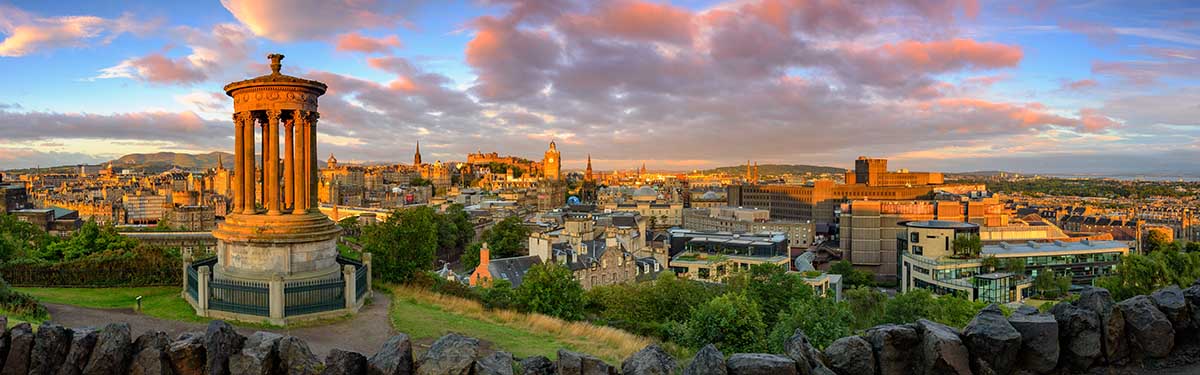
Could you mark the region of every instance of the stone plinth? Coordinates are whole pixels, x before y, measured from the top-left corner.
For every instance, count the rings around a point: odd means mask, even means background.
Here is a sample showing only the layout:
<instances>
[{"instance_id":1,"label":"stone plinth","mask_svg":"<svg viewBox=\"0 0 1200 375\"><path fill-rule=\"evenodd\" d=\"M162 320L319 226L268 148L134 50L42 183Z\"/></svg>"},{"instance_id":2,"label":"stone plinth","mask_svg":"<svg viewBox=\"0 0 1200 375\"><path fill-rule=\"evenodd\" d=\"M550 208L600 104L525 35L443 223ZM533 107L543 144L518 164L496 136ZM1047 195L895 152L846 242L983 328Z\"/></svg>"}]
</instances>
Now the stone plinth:
<instances>
[{"instance_id":1,"label":"stone plinth","mask_svg":"<svg viewBox=\"0 0 1200 375\"><path fill-rule=\"evenodd\" d=\"M337 253L337 239L341 229L331 220L321 213L310 213L303 215L230 215L214 234L218 241L217 251L218 261L214 271L218 278L265 280L276 275L282 275L286 280L322 278L336 274L341 271L336 261Z\"/></svg>"}]
</instances>

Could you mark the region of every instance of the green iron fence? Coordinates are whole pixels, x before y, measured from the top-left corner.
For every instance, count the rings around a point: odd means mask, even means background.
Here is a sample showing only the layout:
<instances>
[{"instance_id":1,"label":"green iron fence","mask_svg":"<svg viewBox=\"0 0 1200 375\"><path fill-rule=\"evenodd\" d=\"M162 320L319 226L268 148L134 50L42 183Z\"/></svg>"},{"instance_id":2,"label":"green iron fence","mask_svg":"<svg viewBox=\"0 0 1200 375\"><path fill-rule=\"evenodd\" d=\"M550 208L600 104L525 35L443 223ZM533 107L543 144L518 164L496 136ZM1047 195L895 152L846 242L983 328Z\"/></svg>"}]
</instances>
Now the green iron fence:
<instances>
[{"instance_id":1,"label":"green iron fence","mask_svg":"<svg viewBox=\"0 0 1200 375\"><path fill-rule=\"evenodd\" d=\"M367 267L359 265L356 271L356 284L356 300L361 299L364 295L368 289L367 272Z\"/></svg>"},{"instance_id":2,"label":"green iron fence","mask_svg":"<svg viewBox=\"0 0 1200 375\"><path fill-rule=\"evenodd\" d=\"M344 291L346 283L339 277L322 280L290 281L284 284L284 293L285 305L284 310L285 316L293 316L341 309L345 307Z\"/></svg>"},{"instance_id":3,"label":"green iron fence","mask_svg":"<svg viewBox=\"0 0 1200 375\"><path fill-rule=\"evenodd\" d=\"M187 291L188 295L192 298L192 301L198 301L198 280L197 271L195 267L190 266L186 268L186 281Z\"/></svg>"},{"instance_id":4,"label":"green iron fence","mask_svg":"<svg viewBox=\"0 0 1200 375\"><path fill-rule=\"evenodd\" d=\"M269 291L268 284L260 282L214 279L209 282L210 293L208 305L210 309L235 313L262 316L270 316Z\"/></svg>"}]
</instances>

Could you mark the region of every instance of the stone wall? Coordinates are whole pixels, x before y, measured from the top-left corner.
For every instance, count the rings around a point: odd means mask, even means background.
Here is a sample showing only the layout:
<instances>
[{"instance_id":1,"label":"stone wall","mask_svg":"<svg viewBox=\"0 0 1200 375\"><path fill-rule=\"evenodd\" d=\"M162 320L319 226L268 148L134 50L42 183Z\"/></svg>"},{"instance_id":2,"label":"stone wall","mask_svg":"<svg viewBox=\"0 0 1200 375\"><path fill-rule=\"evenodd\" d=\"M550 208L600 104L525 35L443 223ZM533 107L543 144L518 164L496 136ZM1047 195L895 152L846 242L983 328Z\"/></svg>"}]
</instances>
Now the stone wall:
<instances>
[{"instance_id":1,"label":"stone wall","mask_svg":"<svg viewBox=\"0 0 1200 375\"><path fill-rule=\"evenodd\" d=\"M1200 359L1200 282L1187 289L1171 287L1116 303L1105 289L1088 288L1077 302L1057 304L1050 314L1024 307L1006 318L995 305L984 309L962 330L925 320L903 325L882 325L866 330L862 335L840 338L822 352L811 345L803 332L797 331L785 344L784 354L734 354L727 358L711 344L703 348L685 366L653 343L616 366L584 354L559 349L555 360L539 356L519 359L504 351L486 352L477 339L452 333L439 339L418 356L414 356L413 344L405 334L392 337L372 356L333 349L323 361L312 354L304 340L261 331L244 338L225 322L212 321L205 332L184 333L173 340L161 332L148 332L134 339L127 324L114 323L100 329L70 329L44 322L35 333L27 322L0 334L0 375L49 374L214 374L459 374L493 375L532 374L587 375L634 374L789 374L793 375L1010 374L1117 373L1136 368L1154 369L1189 364Z\"/></svg>"}]
</instances>

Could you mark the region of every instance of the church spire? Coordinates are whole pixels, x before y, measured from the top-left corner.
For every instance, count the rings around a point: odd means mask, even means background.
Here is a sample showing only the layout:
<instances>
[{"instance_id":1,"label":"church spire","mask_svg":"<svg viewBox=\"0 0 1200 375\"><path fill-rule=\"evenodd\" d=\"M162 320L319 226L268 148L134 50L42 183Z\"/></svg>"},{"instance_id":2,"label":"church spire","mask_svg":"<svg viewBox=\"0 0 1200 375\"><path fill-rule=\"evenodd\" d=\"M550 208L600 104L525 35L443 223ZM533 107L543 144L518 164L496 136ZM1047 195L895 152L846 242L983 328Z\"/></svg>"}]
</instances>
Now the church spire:
<instances>
[{"instance_id":1,"label":"church spire","mask_svg":"<svg viewBox=\"0 0 1200 375\"><path fill-rule=\"evenodd\" d=\"M419 145L419 139L416 143L416 151L414 157L414 166L417 167L421 166L422 162L421 157Z\"/></svg>"},{"instance_id":2,"label":"church spire","mask_svg":"<svg viewBox=\"0 0 1200 375\"><path fill-rule=\"evenodd\" d=\"M587 157L587 164L585 172L585 181L589 181L593 180L593 172L590 154L590 152Z\"/></svg>"}]
</instances>

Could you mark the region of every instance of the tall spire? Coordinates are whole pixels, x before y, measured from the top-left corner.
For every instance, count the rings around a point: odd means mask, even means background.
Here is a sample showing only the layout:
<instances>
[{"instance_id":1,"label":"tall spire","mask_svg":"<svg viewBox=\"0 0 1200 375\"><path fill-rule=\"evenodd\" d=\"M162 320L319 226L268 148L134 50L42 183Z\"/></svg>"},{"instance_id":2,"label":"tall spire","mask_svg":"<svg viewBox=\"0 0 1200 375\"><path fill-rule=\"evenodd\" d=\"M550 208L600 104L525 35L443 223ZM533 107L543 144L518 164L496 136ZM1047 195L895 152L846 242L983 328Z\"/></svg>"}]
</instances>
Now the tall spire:
<instances>
[{"instance_id":1,"label":"tall spire","mask_svg":"<svg viewBox=\"0 0 1200 375\"><path fill-rule=\"evenodd\" d=\"M218 153L218 163L217 170L221 170L225 169L223 167L222 155ZM110 166L111 168L111 164L110 162Z\"/></svg>"},{"instance_id":2,"label":"tall spire","mask_svg":"<svg viewBox=\"0 0 1200 375\"><path fill-rule=\"evenodd\" d=\"M590 154L590 152L587 157L587 164L585 174L585 181L589 181L593 180L593 172Z\"/></svg>"},{"instance_id":3,"label":"tall spire","mask_svg":"<svg viewBox=\"0 0 1200 375\"><path fill-rule=\"evenodd\" d=\"M414 165L415 167L419 167L422 163L422 162L419 145L419 139L416 143L416 151L414 157Z\"/></svg>"}]
</instances>

